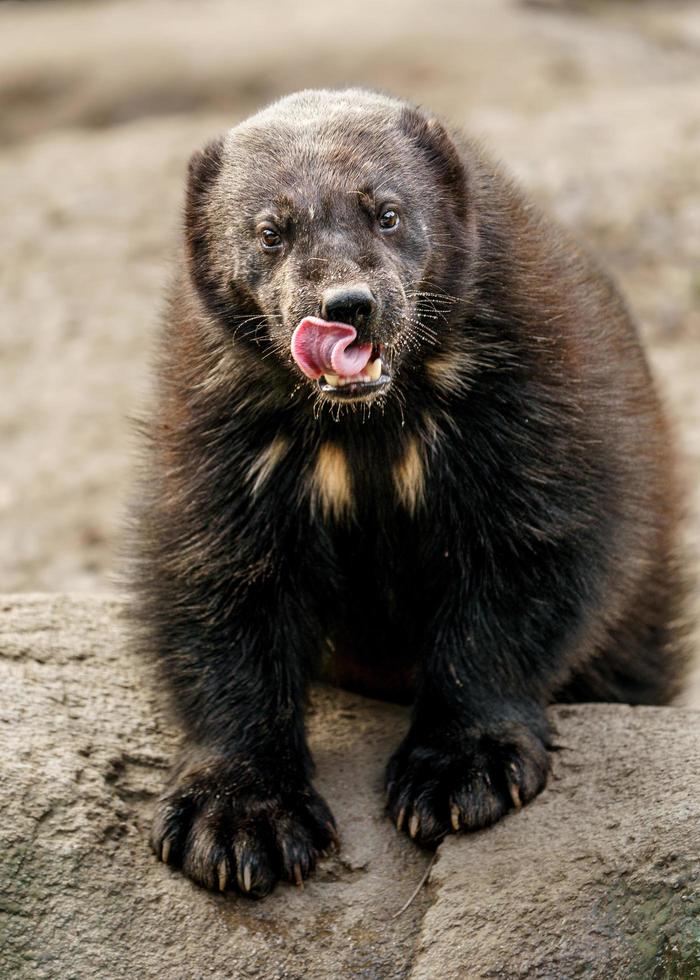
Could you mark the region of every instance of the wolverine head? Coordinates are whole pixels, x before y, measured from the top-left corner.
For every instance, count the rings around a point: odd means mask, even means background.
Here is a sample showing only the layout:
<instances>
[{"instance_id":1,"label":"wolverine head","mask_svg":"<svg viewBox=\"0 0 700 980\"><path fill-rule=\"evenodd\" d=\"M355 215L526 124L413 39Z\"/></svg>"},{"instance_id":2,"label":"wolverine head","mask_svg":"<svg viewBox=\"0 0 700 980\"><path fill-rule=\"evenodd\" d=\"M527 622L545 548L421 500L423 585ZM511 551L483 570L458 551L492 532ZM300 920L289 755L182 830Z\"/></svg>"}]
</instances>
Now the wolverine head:
<instances>
[{"instance_id":1,"label":"wolverine head","mask_svg":"<svg viewBox=\"0 0 700 980\"><path fill-rule=\"evenodd\" d=\"M374 93L354 89L345 91L307 91L283 99L239 125L192 157L185 216L190 277L201 303L232 344L254 346L277 366L281 382L292 389L302 381L324 401L368 401L386 396L394 384L439 343L441 330L449 325L455 282L462 279L471 257L468 176L455 145L440 124L409 105Z\"/></svg>"}]
</instances>

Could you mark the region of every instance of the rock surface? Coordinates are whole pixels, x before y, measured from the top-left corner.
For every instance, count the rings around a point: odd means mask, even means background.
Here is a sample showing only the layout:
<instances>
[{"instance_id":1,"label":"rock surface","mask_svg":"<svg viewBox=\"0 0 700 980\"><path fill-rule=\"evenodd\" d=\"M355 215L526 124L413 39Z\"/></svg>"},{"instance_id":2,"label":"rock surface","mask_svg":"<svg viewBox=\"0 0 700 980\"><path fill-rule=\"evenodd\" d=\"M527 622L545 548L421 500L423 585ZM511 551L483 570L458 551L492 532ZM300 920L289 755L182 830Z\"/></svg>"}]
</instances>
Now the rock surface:
<instances>
[{"instance_id":1,"label":"rock surface","mask_svg":"<svg viewBox=\"0 0 700 980\"><path fill-rule=\"evenodd\" d=\"M405 710L326 688L316 689L309 728L318 768L317 783L336 813L344 848L339 856L326 861L303 891L283 885L264 903L207 894L152 858L147 845L148 816L178 742L149 668L126 646L121 599L104 597L23 596L0 599L0 666L4 696L0 710L3 765L0 832L0 976L11 978L174 978L293 980L304 978L548 978L560 980L577 977L668 980L700 977L700 793L700 713L691 710L592 706L552 708L559 741L548 790L529 807L486 832L447 841L440 849L428 883L404 912L396 916L428 868L429 856L398 836L382 815L381 774L383 763L407 723Z\"/></svg>"},{"instance_id":2,"label":"rock surface","mask_svg":"<svg viewBox=\"0 0 700 980\"><path fill-rule=\"evenodd\" d=\"M673 709L599 705L554 708L553 715L559 735L550 786L533 807L469 839L447 839L431 878L435 901L425 917L412 978L424 980L470 977L545 978L601 977L664 980L700 977L700 794L696 785L700 769L700 713Z\"/></svg>"}]
</instances>

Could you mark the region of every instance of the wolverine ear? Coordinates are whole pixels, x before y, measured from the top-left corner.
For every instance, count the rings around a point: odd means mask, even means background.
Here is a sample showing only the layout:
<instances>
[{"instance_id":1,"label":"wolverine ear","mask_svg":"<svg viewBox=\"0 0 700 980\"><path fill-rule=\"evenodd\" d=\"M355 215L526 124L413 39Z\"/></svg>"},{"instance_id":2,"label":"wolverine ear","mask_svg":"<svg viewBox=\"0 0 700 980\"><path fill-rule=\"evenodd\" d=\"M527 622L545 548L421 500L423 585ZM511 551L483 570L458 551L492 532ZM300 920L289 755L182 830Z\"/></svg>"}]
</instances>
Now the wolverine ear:
<instances>
[{"instance_id":1,"label":"wolverine ear","mask_svg":"<svg viewBox=\"0 0 700 980\"><path fill-rule=\"evenodd\" d=\"M222 165L224 137L220 136L205 145L204 149L195 151L190 158L188 165L188 194L199 194L205 191L219 174Z\"/></svg>"},{"instance_id":2,"label":"wolverine ear","mask_svg":"<svg viewBox=\"0 0 700 980\"><path fill-rule=\"evenodd\" d=\"M442 185L454 193L454 203L459 213L465 209L467 192L467 173L459 151L452 138L439 120L433 117L427 118L418 110L411 108L405 111L402 119L404 132L427 159Z\"/></svg>"},{"instance_id":3,"label":"wolverine ear","mask_svg":"<svg viewBox=\"0 0 700 980\"><path fill-rule=\"evenodd\" d=\"M207 220L207 203L212 187L222 168L224 136L210 142L201 150L194 153L189 162L185 209L185 225L186 247L192 275L195 284L205 297L212 297L214 290L208 256L208 248L209 234Z\"/></svg>"}]
</instances>

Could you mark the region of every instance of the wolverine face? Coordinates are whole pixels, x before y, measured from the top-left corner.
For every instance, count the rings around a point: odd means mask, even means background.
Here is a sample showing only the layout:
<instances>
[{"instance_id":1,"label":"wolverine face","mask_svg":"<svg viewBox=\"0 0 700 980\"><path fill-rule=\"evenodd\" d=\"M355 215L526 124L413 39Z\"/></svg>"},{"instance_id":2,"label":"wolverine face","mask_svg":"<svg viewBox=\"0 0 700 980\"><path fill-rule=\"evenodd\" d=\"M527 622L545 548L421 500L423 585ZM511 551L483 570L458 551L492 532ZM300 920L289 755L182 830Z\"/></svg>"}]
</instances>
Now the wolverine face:
<instances>
[{"instance_id":1,"label":"wolverine face","mask_svg":"<svg viewBox=\"0 0 700 980\"><path fill-rule=\"evenodd\" d=\"M456 150L442 128L402 104L368 92L305 92L277 103L233 130L192 160L188 201L188 242L193 280L209 311L215 313L235 342L255 344L275 358L290 387L306 380L320 397L334 401L368 401L385 395L413 358L418 361L425 347L440 344L436 322L449 320L440 294L450 292L450 278L465 261L466 179Z\"/></svg>"}]
</instances>

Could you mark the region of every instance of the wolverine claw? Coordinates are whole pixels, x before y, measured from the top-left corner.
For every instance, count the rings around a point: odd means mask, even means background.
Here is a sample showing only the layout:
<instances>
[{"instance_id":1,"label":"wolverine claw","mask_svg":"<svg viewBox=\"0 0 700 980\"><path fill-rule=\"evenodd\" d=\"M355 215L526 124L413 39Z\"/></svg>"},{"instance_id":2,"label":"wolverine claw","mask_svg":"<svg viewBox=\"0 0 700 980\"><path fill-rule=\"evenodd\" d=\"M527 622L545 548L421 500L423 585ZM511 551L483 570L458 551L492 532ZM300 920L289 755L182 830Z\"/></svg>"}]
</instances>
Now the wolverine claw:
<instances>
[{"instance_id":1,"label":"wolverine claw","mask_svg":"<svg viewBox=\"0 0 700 980\"><path fill-rule=\"evenodd\" d=\"M340 846L340 839L336 827L332 822L328 821L325 825L331 840L330 847L326 850L339 850Z\"/></svg>"},{"instance_id":2,"label":"wolverine claw","mask_svg":"<svg viewBox=\"0 0 700 980\"><path fill-rule=\"evenodd\" d=\"M228 880L228 868L226 859L223 859L218 866L218 886L220 892L225 892Z\"/></svg>"},{"instance_id":3,"label":"wolverine claw","mask_svg":"<svg viewBox=\"0 0 700 980\"><path fill-rule=\"evenodd\" d=\"M518 767L515 763L511 763L509 767L510 773L510 777L508 780L508 786L509 794L513 804L514 809L518 810L522 808L522 802L519 783L519 775L520 775Z\"/></svg>"},{"instance_id":4,"label":"wolverine claw","mask_svg":"<svg viewBox=\"0 0 700 980\"><path fill-rule=\"evenodd\" d=\"M515 810L518 810L522 808L522 800L520 794L520 790L518 786L513 783L509 783L508 787L510 796Z\"/></svg>"},{"instance_id":5,"label":"wolverine claw","mask_svg":"<svg viewBox=\"0 0 700 980\"><path fill-rule=\"evenodd\" d=\"M239 867L237 873L237 883L240 891L245 894L251 893L252 877L251 866L249 862L245 861Z\"/></svg>"}]
</instances>

